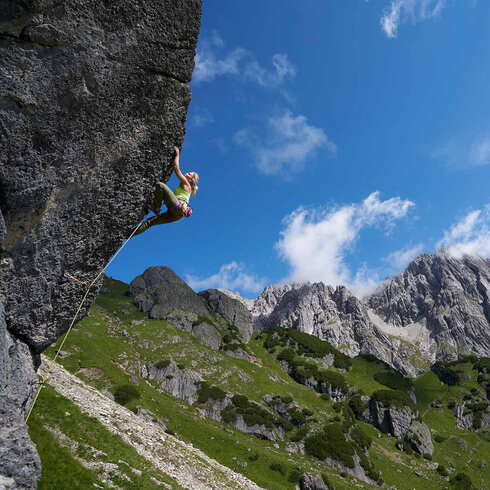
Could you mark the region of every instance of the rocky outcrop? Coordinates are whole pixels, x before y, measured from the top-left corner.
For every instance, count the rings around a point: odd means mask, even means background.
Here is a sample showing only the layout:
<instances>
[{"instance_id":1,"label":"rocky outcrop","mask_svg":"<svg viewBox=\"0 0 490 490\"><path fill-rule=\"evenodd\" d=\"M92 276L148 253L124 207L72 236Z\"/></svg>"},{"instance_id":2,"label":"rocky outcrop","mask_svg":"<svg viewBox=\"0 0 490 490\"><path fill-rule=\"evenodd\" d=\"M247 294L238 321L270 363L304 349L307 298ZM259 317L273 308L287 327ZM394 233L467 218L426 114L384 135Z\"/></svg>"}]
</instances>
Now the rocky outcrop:
<instances>
[{"instance_id":1,"label":"rocky outcrop","mask_svg":"<svg viewBox=\"0 0 490 490\"><path fill-rule=\"evenodd\" d=\"M199 386L203 379L199 374L187 369L180 369L174 361L161 361L161 363L148 363L141 367L140 372L140 377L157 381L161 389L171 394L177 398L191 404L195 402L198 398L197 393Z\"/></svg>"},{"instance_id":2,"label":"rocky outcrop","mask_svg":"<svg viewBox=\"0 0 490 490\"><path fill-rule=\"evenodd\" d=\"M372 398L371 397L369 409L369 422L381 431L385 433L389 433L398 439L404 439L408 431L413 420L417 418L418 412L405 405L400 405L391 403L383 403Z\"/></svg>"},{"instance_id":3,"label":"rocky outcrop","mask_svg":"<svg viewBox=\"0 0 490 490\"><path fill-rule=\"evenodd\" d=\"M391 434L395 438L406 441L420 454L433 454L434 448L431 435L430 430L426 424L418 420L418 411L414 408L401 403L393 402L384 402L377 400L374 396L370 398L367 408L364 411L358 418L371 424L382 432Z\"/></svg>"},{"instance_id":4,"label":"rocky outcrop","mask_svg":"<svg viewBox=\"0 0 490 490\"><path fill-rule=\"evenodd\" d=\"M198 314L180 311L175 311L165 317L166 320L171 322L179 329L186 332L189 332L200 340L205 345L214 349L219 349L222 343L222 336L218 328L214 325L205 321L201 321Z\"/></svg>"},{"instance_id":5,"label":"rocky outcrop","mask_svg":"<svg viewBox=\"0 0 490 490\"><path fill-rule=\"evenodd\" d=\"M372 295L367 299L367 303L374 313L386 324L387 330L393 334L404 335L409 339L412 331L416 334L417 339L426 343L421 347L431 362L457 359L458 355L473 353L479 356L490 356L490 259L466 256L461 259L452 258L447 252L439 251L438 253L422 255L413 260L403 272L394 278L387 281Z\"/></svg>"},{"instance_id":6,"label":"rocky outcrop","mask_svg":"<svg viewBox=\"0 0 490 490\"><path fill-rule=\"evenodd\" d=\"M217 289L209 289L197 294L204 300L210 311L217 313L223 317L226 320L238 328L242 338L245 343L249 341L253 331L252 322L252 315L246 306L237 299L228 294L225 291Z\"/></svg>"},{"instance_id":7,"label":"rocky outcrop","mask_svg":"<svg viewBox=\"0 0 490 490\"><path fill-rule=\"evenodd\" d=\"M131 281L129 292L135 305L142 311L148 314L150 318L159 319L163 319L170 313L176 310L180 310L193 313L200 315L207 315L208 311L203 301L187 284L168 267L160 266L148 268L145 272Z\"/></svg>"},{"instance_id":8,"label":"rocky outcrop","mask_svg":"<svg viewBox=\"0 0 490 490\"><path fill-rule=\"evenodd\" d=\"M412 420L411 424L405 436L405 440L410 443L415 450L420 454L425 455L427 454L432 455L434 451L434 446L433 444L430 430L426 424L421 422L418 420Z\"/></svg>"},{"instance_id":9,"label":"rocky outcrop","mask_svg":"<svg viewBox=\"0 0 490 490\"><path fill-rule=\"evenodd\" d=\"M20 488L35 488L41 472L41 465L33 443L29 439L24 419L31 405L31 396L38 386L31 355L27 346L10 335L6 328L3 306L0 300L0 488ZM5 481L2 485L2 477Z\"/></svg>"},{"instance_id":10,"label":"rocky outcrop","mask_svg":"<svg viewBox=\"0 0 490 490\"><path fill-rule=\"evenodd\" d=\"M324 482L321 475L317 474L309 473L305 473L301 476L300 485L300 490L328 490L328 486Z\"/></svg>"},{"instance_id":11,"label":"rocky outcrop","mask_svg":"<svg viewBox=\"0 0 490 490\"><path fill-rule=\"evenodd\" d=\"M96 2L92 0L67 0L62 2L33 0L0 0L0 298L4 303L7 326L14 345L29 358L27 345L37 355L66 331L85 291L84 287L68 278L66 273L90 283L119 246L128 230L142 218L147 194L157 180L167 180L171 171L174 144L182 145L190 93L189 89L200 22L201 0L184 0ZM80 313L84 316L97 293L96 283ZM26 389L20 398L27 407L30 391ZM19 452L18 467L26 462Z\"/></svg>"},{"instance_id":12,"label":"rocky outcrop","mask_svg":"<svg viewBox=\"0 0 490 490\"><path fill-rule=\"evenodd\" d=\"M456 426L461 429L468 430L484 430L490 428L490 405L486 402L464 402L455 404L453 411L456 421Z\"/></svg>"},{"instance_id":13,"label":"rocky outcrop","mask_svg":"<svg viewBox=\"0 0 490 490\"><path fill-rule=\"evenodd\" d=\"M263 424L258 424L248 425L242 416L238 416L236 421L232 422L231 421L231 425L242 432L246 433L251 434L260 439L272 441L283 441L285 436L285 431L282 426L276 425L269 427Z\"/></svg>"},{"instance_id":14,"label":"rocky outcrop","mask_svg":"<svg viewBox=\"0 0 490 490\"><path fill-rule=\"evenodd\" d=\"M345 401L349 393L349 387L347 386L344 388L336 387L331 383L315 379L314 377L307 377L303 376L296 371L292 368L288 368L287 371L290 376L297 382L314 390L318 393L323 394L328 394L331 399L335 402L341 402Z\"/></svg>"}]
</instances>

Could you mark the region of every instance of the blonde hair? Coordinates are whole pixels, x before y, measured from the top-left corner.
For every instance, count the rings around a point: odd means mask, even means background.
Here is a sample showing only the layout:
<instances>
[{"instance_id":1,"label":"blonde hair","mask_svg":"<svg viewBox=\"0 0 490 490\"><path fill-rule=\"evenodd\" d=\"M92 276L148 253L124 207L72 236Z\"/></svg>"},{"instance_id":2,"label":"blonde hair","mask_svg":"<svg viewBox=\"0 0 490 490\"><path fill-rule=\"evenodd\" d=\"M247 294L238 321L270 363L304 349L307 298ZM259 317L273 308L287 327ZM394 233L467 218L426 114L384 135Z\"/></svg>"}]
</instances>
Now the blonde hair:
<instances>
[{"instance_id":1,"label":"blonde hair","mask_svg":"<svg viewBox=\"0 0 490 490\"><path fill-rule=\"evenodd\" d=\"M196 196L195 195L198 189L197 183L199 182L199 175L195 172L193 172L194 174L191 185L192 192L192 196Z\"/></svg>"}]
</instances>

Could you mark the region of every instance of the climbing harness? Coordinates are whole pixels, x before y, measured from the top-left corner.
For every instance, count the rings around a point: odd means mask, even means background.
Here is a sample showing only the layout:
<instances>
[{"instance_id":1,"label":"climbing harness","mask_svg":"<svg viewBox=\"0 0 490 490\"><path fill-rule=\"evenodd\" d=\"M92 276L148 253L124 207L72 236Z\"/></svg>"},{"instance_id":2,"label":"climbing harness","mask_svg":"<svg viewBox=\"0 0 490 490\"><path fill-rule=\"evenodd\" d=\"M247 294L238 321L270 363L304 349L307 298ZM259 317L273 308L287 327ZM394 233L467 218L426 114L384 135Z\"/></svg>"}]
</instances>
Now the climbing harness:
<instances>
[{"instance_id":1,"label":"climbing harness","mask_svg":"<svg viewBox=\"0 0 490 490\"><path fill-rule=\"evenodd\" d=\"M59 355L71 330L74 325L78 315L91 289L100 278L105 271L121 251L136 232L143 222L142 220L132 231L128 238L123 243L109 261L97 275L93 281L89 284L86 283L65 272L64 276L87 287L86 291L79 305L68 329L53 359L53 363L55 362ZM39 387L32 404L25 418L25 422L27 422L32 412L41 391L42 387L46 384L54 364L51 364L45 376L40 376L42 381L39 381Z\"/></svg>"}]
</instances>

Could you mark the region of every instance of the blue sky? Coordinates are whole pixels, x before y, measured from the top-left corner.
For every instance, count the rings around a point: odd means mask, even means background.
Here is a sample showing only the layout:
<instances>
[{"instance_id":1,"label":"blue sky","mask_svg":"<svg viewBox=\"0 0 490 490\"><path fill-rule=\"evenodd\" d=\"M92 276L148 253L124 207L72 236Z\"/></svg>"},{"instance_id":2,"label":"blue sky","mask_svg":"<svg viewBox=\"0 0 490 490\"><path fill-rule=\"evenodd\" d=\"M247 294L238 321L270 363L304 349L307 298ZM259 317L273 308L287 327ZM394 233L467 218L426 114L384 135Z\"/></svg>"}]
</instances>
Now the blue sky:
<instances>
[{"instance_id":1,"label":"blue sky","mask_svg":"<svg viewBox=\"0 0 490 490\"><path fill-rule=\"evenodd\" d=\"M415 255L445 247L458 257L467 252L490 256L490 95L490 35L488 29L490 2L465 0L247 0L204 0L202 23L181 165L183 171L197 171L201 179L197 195L190 201L195 211L191 219L156 227L131 240L107 273L128 282L151 265L167 265L198 290L216 286L238 291L246 297L255 297L267 284L289 281L322 281L334 285L344 283L361 296L386 277L397 274Z\"/></svg>"}]
</instances>

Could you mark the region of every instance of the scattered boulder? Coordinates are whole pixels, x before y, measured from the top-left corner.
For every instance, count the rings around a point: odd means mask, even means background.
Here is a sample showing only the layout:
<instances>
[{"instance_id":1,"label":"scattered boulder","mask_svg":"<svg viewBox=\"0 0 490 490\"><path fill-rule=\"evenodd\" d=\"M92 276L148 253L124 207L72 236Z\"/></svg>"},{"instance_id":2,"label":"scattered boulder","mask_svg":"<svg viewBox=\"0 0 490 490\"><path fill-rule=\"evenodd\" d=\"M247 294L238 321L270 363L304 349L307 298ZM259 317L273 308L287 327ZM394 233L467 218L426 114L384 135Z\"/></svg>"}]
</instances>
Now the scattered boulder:
<instances>
[{"instance_id":1,"label":"scattered boulder","mask_svg":"<svg viewBox=\"0 0 490 490\"><path fill-rule=\"evenodd\" d=\"M324 482L322 476L318 474L309 473L305 473L301 476L300 485L300 490L328 490L327 486Z\"/></svg>"},{"instance_id":2,"label":"scattered boulder","mask_svg":"<svg viewBox=\"0 0 490 490\"><path fill-rule=\"evenodd\" d=\"M431 434L430 430L426 424L416 419L412 420L411 424L405 436L405 440L410 443L415 450L420 454L424 455L427 454L432 455L434 451L434 446L432 441Z\"/></svg>"}]
</instances>

